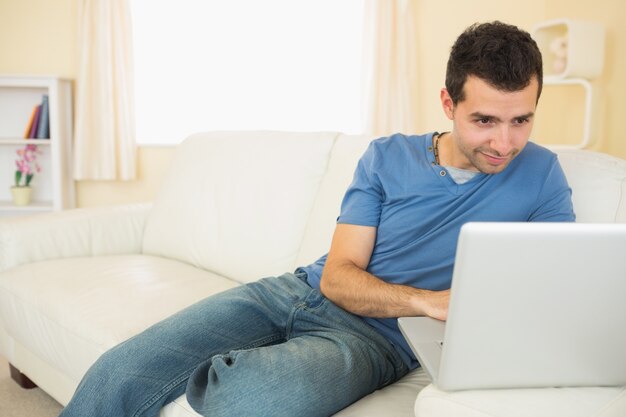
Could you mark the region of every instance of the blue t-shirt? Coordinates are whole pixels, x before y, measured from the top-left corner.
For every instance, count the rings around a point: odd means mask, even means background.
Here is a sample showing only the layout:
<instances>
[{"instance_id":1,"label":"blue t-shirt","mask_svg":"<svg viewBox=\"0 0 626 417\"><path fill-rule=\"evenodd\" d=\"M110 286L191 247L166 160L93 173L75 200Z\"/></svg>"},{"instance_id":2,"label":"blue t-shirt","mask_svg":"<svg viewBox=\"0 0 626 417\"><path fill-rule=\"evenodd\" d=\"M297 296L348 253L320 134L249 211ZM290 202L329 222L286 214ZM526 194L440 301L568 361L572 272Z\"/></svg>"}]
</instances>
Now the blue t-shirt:
<instances>
[{"instance_id":1,"label":"blue t-shirt","mask_svg":"<svg viewBox=\"0 0 626 417\"><path fill-rule=\"evenodd\" d=\"M338 223L377 227L376 242L366 271L387 282L431 290L442 290L450 288L458 235L462 224L472 221L574 221L571 191L555 154L531 141L503 172L492 175L480 173L462 185L455 183L443 166L436 165L432 147L432 133L419 136L396 135L372 141L359 162L353 180L344 197ZM394 346L411 369L419 365L397 326L397 319L363 318L384 335ZM325 255L316 262L300 269L306 271L310 286L319 289L322 270L326 260Z\"/></svg>"}]
</instances>

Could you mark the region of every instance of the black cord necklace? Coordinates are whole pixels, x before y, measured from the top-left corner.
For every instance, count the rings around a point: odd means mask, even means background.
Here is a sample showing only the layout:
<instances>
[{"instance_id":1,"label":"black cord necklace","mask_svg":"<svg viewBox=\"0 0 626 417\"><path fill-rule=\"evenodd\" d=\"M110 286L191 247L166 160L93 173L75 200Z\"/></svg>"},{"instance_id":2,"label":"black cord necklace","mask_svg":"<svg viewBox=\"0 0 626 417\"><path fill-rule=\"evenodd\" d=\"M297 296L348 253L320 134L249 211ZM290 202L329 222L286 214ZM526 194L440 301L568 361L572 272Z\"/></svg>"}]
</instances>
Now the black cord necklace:
<instances>
[{"instance_id":1,"label":"black cord necklace","mask_svg":"<svg viewBox=\"0 0 626 417\"><path fill-rule=\"evenodd\" d=\"M437 165L442 165L440 164L439 153L439 141L442 136L448 132L444 132L442 133L441 133L436 136L434 145L433 149L435 160Z\"/></svg>"}]
</instances>

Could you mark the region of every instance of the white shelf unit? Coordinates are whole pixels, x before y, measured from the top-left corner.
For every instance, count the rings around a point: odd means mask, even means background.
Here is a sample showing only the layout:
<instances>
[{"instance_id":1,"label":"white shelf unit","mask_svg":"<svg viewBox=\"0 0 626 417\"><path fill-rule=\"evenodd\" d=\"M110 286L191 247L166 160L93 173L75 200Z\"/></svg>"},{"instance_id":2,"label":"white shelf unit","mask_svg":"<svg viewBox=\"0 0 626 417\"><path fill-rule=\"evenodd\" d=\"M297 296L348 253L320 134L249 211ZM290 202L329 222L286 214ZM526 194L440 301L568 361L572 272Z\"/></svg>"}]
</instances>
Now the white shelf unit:
<instances>
[{"instance_id":1,"label":"white shelf unit","mask_svg":"<svg viewBox=\"0 0 626 417\"><path fill-rule=\"evenodd\" d=\"M72 141L72 87L71 80L50 76L0 75L0 216L5 216L60 210L75 207L74 184L71 167ZM32 202L26 206L15 206L12 202L10 188L14 183L16 152L27 144L37 144L40 153L37 157L42 172L36 173L31 183L33 190ZM40 103L44 94L49 96L50 138L44 139L23 139L24 133L34 107Z\"/></svg>"},{"instance_id":2,"label":"white shelf unit","mask_svg":"<svg viewBox=\"0 0 626 417\"><path fill-rule=\"evenodd\" d=\"M593 130L593 121L596 110L596 97L591 84L588 80L579 78L550 78L544 80L544 86L577 86L582 88L584 92L583 115L583 119L581 137L577 143L573 143L566 145L550 145L554 148L568 148L583 149L588 148L593 144L595 137Z\"/></svg>"},{"instance_id":3,"label":"white shelf unit","mask_svg":"<svg viewBox=\"0 0 626 417\"><path fill-rule=\"evenodd\" d=\"M543 59L544 85L559 86L578 86L583 88L585 94L582 132L580 142L569 145L558 145L554 147L583 149L591 146L595 137L593 130L594 115L597 111L597 94L589 81L600 75L603 69L605 44L605 28L600 24L595 22L576 20L565 18L559 18L537 24L533 29L532 34L542 54Z\"/></svg>"},{"instance_id":4,"label":"white shelf unit","mask_svg":"<svg viewBox=\"0 0 626 417\"><path fill-rule=\"evenodd\" d=\"M544 64L544 80L550 80L566 78L573 78L594 79L603 71L605 43L605 29L600 23L562 18L548 21L535 25L532 35L542 53Z\"/></svg>"}]
</instances>

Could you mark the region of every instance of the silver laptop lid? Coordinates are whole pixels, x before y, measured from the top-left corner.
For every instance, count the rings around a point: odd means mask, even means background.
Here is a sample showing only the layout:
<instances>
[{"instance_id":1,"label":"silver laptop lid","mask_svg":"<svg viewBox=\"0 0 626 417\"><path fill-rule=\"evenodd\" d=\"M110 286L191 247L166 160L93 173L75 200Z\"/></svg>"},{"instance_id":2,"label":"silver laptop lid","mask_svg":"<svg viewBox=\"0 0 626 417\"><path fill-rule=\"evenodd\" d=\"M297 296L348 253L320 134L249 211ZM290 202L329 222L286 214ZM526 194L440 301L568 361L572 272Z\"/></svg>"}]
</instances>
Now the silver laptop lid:
<instances>
[{"instance_id":1,"label":"silver laptop lid","mask_svg":"<svg viewBox=\"0 0 626 417\"><path fill-rule=\"evenodd\" d=\"M459 239L453 277L450 307L439 371L438 385L444 390L517 387L626 385L626 224L526 223L470 223L463 226Z\"/></svg>"},{"instance_id":2,"label":"silver laptop lid","mask_svg":"<svg viewBox=\"0 0 626 417\"><path fill-rule=\"evenodd\" d=\"M437 326L432 319L417 317L399 318L400 327L411 346L439 387L446 390L559 386L587 386L626 385L626 261L626 224L524 223L474 223L463 226L459 237L448 319L445 330L443 350L437 343L440 335L430 340L428 334L437 334Z\"/></svg>"}]
</instances>

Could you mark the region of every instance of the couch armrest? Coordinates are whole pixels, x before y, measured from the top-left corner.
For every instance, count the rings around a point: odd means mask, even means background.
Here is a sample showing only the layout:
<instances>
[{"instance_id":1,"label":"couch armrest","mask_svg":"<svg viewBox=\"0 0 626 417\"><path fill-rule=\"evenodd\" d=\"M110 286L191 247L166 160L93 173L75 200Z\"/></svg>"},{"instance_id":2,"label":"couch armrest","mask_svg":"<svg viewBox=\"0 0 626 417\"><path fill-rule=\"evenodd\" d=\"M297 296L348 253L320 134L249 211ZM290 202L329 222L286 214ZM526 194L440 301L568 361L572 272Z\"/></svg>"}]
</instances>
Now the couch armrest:
<instances>
[{"instance_id":1,"label":"couch armrest","mask_svg":"<svg viewBox=\"0 0 626 417\"><path fill-rule=\"evenodd\" d=\"M141 253L145 220L152 204L131 204L118 206L79 209L0 220L0 271L4 271L25 263L61 258L121 254Z\"/></svg>"}]
</instances>

